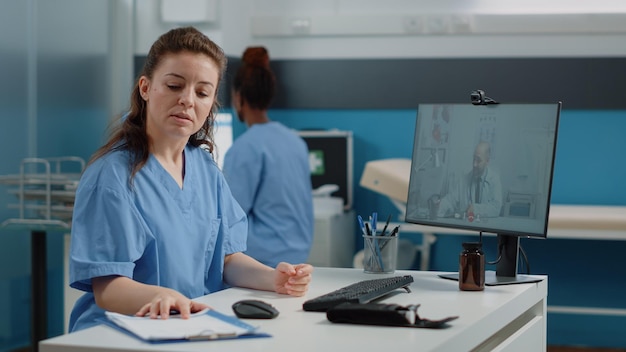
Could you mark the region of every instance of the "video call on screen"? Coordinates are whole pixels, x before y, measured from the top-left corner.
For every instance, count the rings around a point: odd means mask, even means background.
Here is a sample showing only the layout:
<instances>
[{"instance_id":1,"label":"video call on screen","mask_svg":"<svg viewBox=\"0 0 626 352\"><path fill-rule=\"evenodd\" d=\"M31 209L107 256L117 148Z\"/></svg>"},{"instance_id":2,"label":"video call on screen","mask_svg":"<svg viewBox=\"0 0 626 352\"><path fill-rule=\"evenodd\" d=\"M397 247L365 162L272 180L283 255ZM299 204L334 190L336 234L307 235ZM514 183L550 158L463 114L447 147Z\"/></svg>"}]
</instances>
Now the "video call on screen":
<instances>
[{"instance_id":1,"label":"video call on screen","mask_svg":"<svg viewBox=\"0 0 626 352\"><path fill-rule=\"evenodd\" d=\"M545 236L549 203L557 128L560 104L504 104L490 105L452 104L420 104L417 115L406 221L430 225L474 229L487 232L525 234ZM489 148L489 158L480 190L472 185L471 176L475 166L475 152L479 143ZM490 210L468 216L466 210L469 203L487 202L487 198L496 198L501 199ZM488 209L486 204L481 209Z\"/></svg>"}]
</instances>

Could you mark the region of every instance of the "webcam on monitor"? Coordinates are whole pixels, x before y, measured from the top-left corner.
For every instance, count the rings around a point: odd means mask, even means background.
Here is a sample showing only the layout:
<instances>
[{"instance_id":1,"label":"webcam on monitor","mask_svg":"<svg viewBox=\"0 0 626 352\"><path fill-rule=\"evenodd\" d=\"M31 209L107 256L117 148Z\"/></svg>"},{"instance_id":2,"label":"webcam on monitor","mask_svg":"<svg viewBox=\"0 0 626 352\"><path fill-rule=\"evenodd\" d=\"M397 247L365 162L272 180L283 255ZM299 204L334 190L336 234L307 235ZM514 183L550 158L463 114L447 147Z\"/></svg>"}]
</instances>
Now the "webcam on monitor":
<instances>
[{"instance_id":1,"label":"webcam on monitor","mask_svg":"<svg viewBox=\"0 0 626 352\"><path fill-rule=\"evenodd\" d=\"M475 90L470 93L470 100L473 105L482 105L495 104L499 104L496 101L486 96L485 92L482 90Z\"/></svg>"}]
</instances>

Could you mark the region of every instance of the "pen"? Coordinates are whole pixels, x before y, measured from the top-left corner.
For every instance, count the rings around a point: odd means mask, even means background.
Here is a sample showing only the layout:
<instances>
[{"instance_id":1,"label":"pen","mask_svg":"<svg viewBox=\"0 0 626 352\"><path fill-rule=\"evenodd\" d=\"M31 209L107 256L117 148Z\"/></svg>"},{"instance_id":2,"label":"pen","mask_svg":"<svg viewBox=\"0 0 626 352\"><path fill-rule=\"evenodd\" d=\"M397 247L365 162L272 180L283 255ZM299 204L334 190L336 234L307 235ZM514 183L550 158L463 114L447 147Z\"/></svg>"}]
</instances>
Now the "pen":
<instances>
[{"instance_id":1,"label":"pen","mask_svg":"<svg viewBox=\"0 0 626 352\"><path fill-rule=\"evenodd\" d=\"M370 250L372 255L372 257L370 257L370 260L373 260L377 265L379 269L382 269L380 263L380 259L379 255L374 247L375 244L371 242L366 238L365 237L365 242ZM364 227L363 234L366 236L371 236L369 225L369 222L365 222ZM360 215L358 217L360 223L364 223ZM378 257L378 260L374 260L375 257Z\"/></svg>"},{"instance_id":2,"label":"pen","mask_svg":"<svg viewBox=\"0 0 626 352\"><path fill-rule=\"evenodd\" d=\"M359 225L363 234L366 235L366 230L363 219L362 218L359 214L357 217L357 218Z\"/></svg>"},{"instance_id":3,"label":"pen","mask_svg":"<svg viewBox=\"0 0 626 352\"><path fill-rule=\"evenodd\" d=\"M398 225L391 231L388 237L392 237L397 235L400 226ZM390 240L390 239L384 242L381 247L381 250L384 249L387 244Z\"/></svg>"},{"instance_id":4,"label":"pen","mask_svg":"<svg viewBox=\"0 0 626 352\"><path fill-rule=\"evenodd\" d=\"M377 212L373 212L372 215L372 223L371 225L372 229L372 233L375 237L376 233L377 225Z\"/></svg>"},{"instance_id":5,"label":"pen","mask_svg":"<svg viewBox=\"0 0 626 352\"><path fill-rule=\"evenodd\" d=\"M381 236L385 236L385 233L391 219L391 214L389 214L384 227L381 233Z\"/></svg>"},{"instance_id":6,"label":"pen","mask_svg":"<svg viewBox=\"0 0 626 352\"><path fill-rule=\"evenodd\" d=\"M373 240L373 244L375 251L376 256L381 270L384 271L384 264L382 260L381 249L380 245L376 237L374 237ZM372 226L371 233L374 236L378 235L377 234L376 230L377 226L377 212L373 212L371 218L371 228Z\"/></svg>"}]
</instances>

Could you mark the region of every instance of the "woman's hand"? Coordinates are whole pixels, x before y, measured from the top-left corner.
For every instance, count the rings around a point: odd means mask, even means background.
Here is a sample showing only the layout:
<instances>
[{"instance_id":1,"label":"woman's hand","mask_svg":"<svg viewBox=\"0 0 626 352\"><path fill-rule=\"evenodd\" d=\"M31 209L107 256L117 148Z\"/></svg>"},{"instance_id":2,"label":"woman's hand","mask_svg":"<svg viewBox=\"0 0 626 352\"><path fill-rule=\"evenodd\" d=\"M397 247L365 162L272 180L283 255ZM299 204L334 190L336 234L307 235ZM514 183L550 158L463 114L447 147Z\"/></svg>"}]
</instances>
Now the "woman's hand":
<instances>
[{"instance_id":1,"label":"woman's hand","mask_svg":"<svg viewBox=\"0 0 626 352\"><path fill-rule=\"evenodd\" d=\"M177 311L183 319L188 319L191 313L195 313L204 309L209 308L207 305L193 301L176 291L171 289L163 288L150 302L145 304L135 315L138 316L145 316L149 315L150 318L155 319L159 317L162 319L168 319L172 311Z\"/></svg>"},{"instance_id":2,"label":"woman's hand","mask_svg":"<svg viewBox=\"0 0 626 352\"><path fill-rule=\"evenodd\" d=\"M119 276L107 276L93 278L92 283L95 301L99 307L105 310L130 315L144 316L148 315L152 318L160 317L166 320L170 315L170 311L174 310L180 313L182 318L188 318L190 314L210 307L204 304L192 301L177 291L169 288L152 285L142 284L127 277Z\"/></svg>"},{"instance_id":3,"label":"woman's hand","mask_svg":"<svg viewBox=\"0 0 626 352\"><path fill-rule=\"evenodd\" d=\"M308 264L302 264L294 265L282 262L276 266L275 271L274 284L275 282L275 290L277 293L286 294L294 296L303 296L307 291L312 278L313 267Z\"/></svg>"}]
</instances>

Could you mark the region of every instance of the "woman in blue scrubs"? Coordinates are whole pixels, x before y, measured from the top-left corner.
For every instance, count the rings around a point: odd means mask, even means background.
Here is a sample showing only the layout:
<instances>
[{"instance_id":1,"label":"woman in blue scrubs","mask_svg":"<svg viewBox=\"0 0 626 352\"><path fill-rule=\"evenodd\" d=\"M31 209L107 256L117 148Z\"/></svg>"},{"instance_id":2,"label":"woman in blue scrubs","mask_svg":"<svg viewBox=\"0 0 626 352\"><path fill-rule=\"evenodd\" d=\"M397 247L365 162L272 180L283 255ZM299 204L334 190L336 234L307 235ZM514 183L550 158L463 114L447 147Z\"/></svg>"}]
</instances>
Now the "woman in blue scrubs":
<instances>
[{"instance_id":1,"label":"woman in blue scrubs","mask_svg":"<svg viewBox=\"0 0 626 352\"><path fill-rule=\"evenodd\" d=\"M142 72L132 92L130 112L116 127L107 143L94 154L80 181L76 194L71 233L70 270L71 286L86 292L76 303L70 319L70 331L76 331L101 323L106 310L132 315L168 318L171 310L177 310L184 317L208 307L191 299L231 286L237 286L270 291L296 296L304 295L311 279L312 266L305 264L278 263L275 268L269 267L242 253L246 250L247 224L246 214L236 202L210 153L213 147L212 131L217 109L216 97L226 64L224 53L214 42L191 26L172 30L162 35L151 47Z\"/></svg>"},{"instance_id":2,"label":"woman in blue scrubs","mask_svg":"<svg viewBox=\"0 0 626 352\"><path fill-rule=\"evenodd\" d=\"M308 258L313 238L313 206L310 170L307 145L296 132L275 121L269 119L267 111L274 96L276 82L269 64L269 54L264 47L250 47L245 50L242 59L242 64L234 76L232 102L239 119L247 125L247 131L237 138L225 155L223 171L234 196L247 214L249 222L247 249L245 253L270 266L275 266L279 261L298 262L305 262Z\"/></svg>"}]
</instances>

